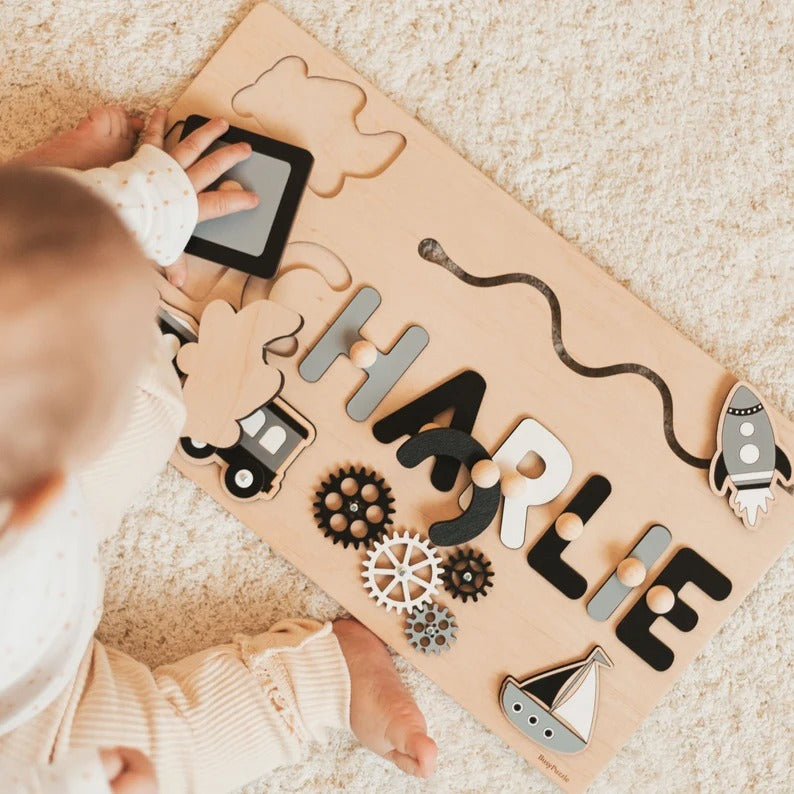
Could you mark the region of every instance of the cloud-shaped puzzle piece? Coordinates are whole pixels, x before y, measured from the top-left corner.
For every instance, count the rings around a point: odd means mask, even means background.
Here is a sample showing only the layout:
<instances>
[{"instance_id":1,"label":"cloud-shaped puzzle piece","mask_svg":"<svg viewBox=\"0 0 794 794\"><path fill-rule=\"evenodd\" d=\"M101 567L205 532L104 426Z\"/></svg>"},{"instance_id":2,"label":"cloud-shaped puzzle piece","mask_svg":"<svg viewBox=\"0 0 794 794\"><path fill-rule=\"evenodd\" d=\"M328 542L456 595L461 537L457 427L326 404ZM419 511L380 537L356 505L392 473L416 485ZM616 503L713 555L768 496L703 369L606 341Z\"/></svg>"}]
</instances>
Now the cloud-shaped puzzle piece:
<instances>
[{"instance_id":1,"label":"cloud-shaped puzzle piece","mask_svg":"<svg viewBox=\"0 0 794 794\"><path fill-rule=\"evenodd\" d=\"M267 300L256 301L237 312L225 301L215 300L207 306L201 317L198 342L184 345L177 355L178 366L187 376L183 388L183 394L187 409L187 419L182 435L222 448L234 445L240 438L239 420L247 416L277 395L283 384L283 374L264 360L264 348L273 341L294 335L304 322L299 314L277 303Z\"/></svg>"},{"instance_id":2,"label":"cloud-shaped puzzle piece","mask_svg":"<svg viewBox=\"0 0 794 794\"><path fill-rule=\"evenodd\" d=\"M346 177L370 178L379 175L396 159L406 145L405 137L397 132L362 133L358 128L356 118L366 104L367 98L363 90L351 82L319 76L308 76L307 63L297 56L287 56L279 61L252 84L241 89L233 96L232 105L235 112L244 117L254 117L268 136L308 149L316 159L309 180L309 188L321 197L333 197L341 191Z\"/></svg>"}]
</instances>

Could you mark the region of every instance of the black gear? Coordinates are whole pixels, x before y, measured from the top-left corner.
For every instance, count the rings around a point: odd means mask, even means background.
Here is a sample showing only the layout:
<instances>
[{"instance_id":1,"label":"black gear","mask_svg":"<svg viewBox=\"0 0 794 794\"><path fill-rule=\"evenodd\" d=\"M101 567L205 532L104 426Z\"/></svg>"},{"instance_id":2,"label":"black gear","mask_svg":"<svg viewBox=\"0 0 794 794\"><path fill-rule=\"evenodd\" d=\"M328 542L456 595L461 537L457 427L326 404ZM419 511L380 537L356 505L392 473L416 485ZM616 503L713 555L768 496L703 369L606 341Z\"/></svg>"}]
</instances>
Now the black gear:
<instances>
[{"instance_id":1,"label":"black gear","mask_svg":"<svg viewBox=\"0 0 794 794\"><path fill-rule=\"evenodd\" d=\"M471 548L456 549L449 555L443 565L444 569L443 578L446 588L451 594L453 598L460 598L465 603L470 597L476 602L479 596L488 596L488 588L492 587L494 574L491 568L491 563L482 552L475 553Z\"/></svg>"},{"instance_id":2,"label":"black gear","mask_svg":"<svg viewBox=\"0 0 794 794\"><path fill-rule=\"evenodd\" d=\"M316 511L314 515L320 529L324 530L325 536L332 538L334 544L341 541L345 548L351 544L357 549L363 544L366 548L383 534L392 522L391 515L395 512L391 506L394 500L390 495L391 490L377 474L362 467L358 470L352 466L346 470L340 468L337 473L329 475L316 493L317 500L313 504ZM344 493L341 488L342 482L349 478L353 479L357 486L355 492L350 495ZM377 494L374 499L365 499L362 493L365 486L374 486ZM366 532L354 534L351 530L351 524L360 520L366 527ZM334 529L331 523L333 518L339 514L347 523L340 529ZM379 520L368 519L367 512L373 507L379 508ZM328 500L334 493L337 497L337 507L329 506Z\"/></svg>"}]
</instances>

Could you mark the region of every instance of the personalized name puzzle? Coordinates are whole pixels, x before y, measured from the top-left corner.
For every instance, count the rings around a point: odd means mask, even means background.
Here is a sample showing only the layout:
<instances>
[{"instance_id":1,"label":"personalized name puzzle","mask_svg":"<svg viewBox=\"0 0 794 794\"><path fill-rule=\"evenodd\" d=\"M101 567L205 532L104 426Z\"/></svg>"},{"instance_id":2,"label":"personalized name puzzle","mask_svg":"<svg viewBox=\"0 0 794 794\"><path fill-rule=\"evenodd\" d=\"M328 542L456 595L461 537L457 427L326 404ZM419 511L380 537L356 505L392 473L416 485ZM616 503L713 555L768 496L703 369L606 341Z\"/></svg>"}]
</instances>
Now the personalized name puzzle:
<instances>
[{"instance_id":1,"label":"personalized name puzzle","mask_svg":"<svg viewBox=\"0 0 794 794\"><path fill-rule=\"evenodd\" d=\"M230 189L264 174L271 192L288 183L294 163L312 164L291 228L277 196L247 229L245 218L196 232L218 248L239 248L257 268L273 222L287 240L276 279L267 280L193 257L190 284L180 293L161 280L161 327L172 337L190 416L173 463L562 788L582 791L608 761L794 536L793 429L750 385L741 383L279 12L262 4L239 26L171 110L171 122L221 114L262 144L255 169L240 171Z\"/></svg>"}]
</instances>

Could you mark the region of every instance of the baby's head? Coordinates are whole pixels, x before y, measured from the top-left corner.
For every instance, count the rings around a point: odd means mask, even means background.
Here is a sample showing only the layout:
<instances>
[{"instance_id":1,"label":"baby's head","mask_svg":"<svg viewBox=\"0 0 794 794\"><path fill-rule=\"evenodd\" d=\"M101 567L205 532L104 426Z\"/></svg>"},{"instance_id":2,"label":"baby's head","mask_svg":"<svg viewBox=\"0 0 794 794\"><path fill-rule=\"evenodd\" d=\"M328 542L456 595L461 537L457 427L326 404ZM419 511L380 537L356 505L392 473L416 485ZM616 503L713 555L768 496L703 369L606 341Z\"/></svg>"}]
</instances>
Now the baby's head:
<instances>
[{"instance_id":1,"label":"baby's head","mask_svg":"<svg viewBox=\"0 0 794 794\"><path fill-rule=\"evenodd\" d=\"M102 445L130 402L146 349L156 301L144 256L111 207L67 176L39 168L0 167L0 440L0 503L20 500L53 481Z\"/></svg>"}]
</instances>

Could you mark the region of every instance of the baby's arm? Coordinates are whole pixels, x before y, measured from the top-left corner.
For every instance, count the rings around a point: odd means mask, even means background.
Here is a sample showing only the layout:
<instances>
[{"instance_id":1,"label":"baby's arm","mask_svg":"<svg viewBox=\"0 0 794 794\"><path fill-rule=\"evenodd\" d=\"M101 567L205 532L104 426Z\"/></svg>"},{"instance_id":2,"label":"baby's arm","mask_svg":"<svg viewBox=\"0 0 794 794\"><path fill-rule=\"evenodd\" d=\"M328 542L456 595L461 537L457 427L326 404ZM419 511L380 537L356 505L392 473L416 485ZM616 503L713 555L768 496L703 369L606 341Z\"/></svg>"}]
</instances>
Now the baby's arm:
<instances>
[{"instance_id":1,"label":"baby's arm","mask_svg":"<svg viewBox=\"0 0 794 794\"><path fill-rule=\"evenodd\" d=\"M349 726L350 682L343 654L330 625L298 620L280 622L263 635L235 637L235 642L200 652L179 662L151 670L122 653L94 642L89 665L80 670L84 680L76 682L73 718L60 729L55 749L56 755L68 747L128 745L142 750L155 764L160 791L170 794L207 794L231 790L276 767L302 759L311 741L325 741L333 730Z\"/></svg>"},{"instance_id":2,"label":"baby's arm","mask_svg":"<svg viewBox=\"0 0 794 794\"><path fill-rule=\"evenodd\" d=\"M77 474L82 490L102 540L115 532L123 515L140 491L147 486L164 467L176 444L185 421L185 411L180 384L161 333L153 323L151 329L152 342L147 362L139 376L133 398L113 437L99 455L84 465Z\"/></svg>"},{"instance_id":3,"label":"baby's arm","mask_svg":"<svg viewBox=\"0 0 794 794\"><path fill-rule=\"evenodd\" d=\"M54 763L43 763L24 764L0 761L0 778L3 782L3 794L157 794L157 785L153 767L146 757L138 751L125 748L99 751L95 748L86 747L71 751Z\"/></svg>"},{"instance_id":4,"label":"baby's arm","mask_svg":"<svg viewBox=\"0 0 794 794\"><path fill-rule=\"evenodd\" d=\"M228 130L228 122L221 118L213 119L179 142L168 155L163 150L163 138L166 116L165 111L159 108L153 114L149 125L142 138L142 145L133 157L106 168L96 168L86 171L61 169L107 200L134 235L147 257L166 268L179 259L197 222L256 207L258 200L256 194L246 191L206 191L208 187L229 169L251 155L250 144L239 143L221 147L207 156L203 156L206 149Z\"/></svg>"},{"instance_id":5,"label":"baby's arm","mask_svg":"<svg viewBox=\"0 0 794 794\"><path fill-rule=\"evenodd\" d=\"M250 146L244 143L225 146L205 157L203 152L228 129L228 122L215 118L178 143L169 156L162 151L166 112L159 110L153 114L140 151L128 161L107 168L67 172L102 195L118 212L149 256L162 265L168 265L180 254L194 228L196 222L250 208L259 201L255 194L243 191L221 193L204 190L230 167L250 156ZM139 377L134 399L113 440L101 455L83 468L80 481L97 523L105 536L112 533L135 496L164 466L176 443L185 418L180 386L168 353L162 344L160 335L153 325L151 350L148 363Z\"/></svg>"},{"instance_id":6,"label":"baby's arm","mask_svg":"<svg viewBox=\"0 0 794 794\"><path fill-rule=\"evenodd\" d=\"M115 164L111 167L72 172L73 176L93 191L98 193L110 203L132 233L148 258L163 267L168 266L180 256L198 220L198 205L196 191L187 174L172 157L153 145L143 144L132 158Z\"/></svg>"}]
</instances>

